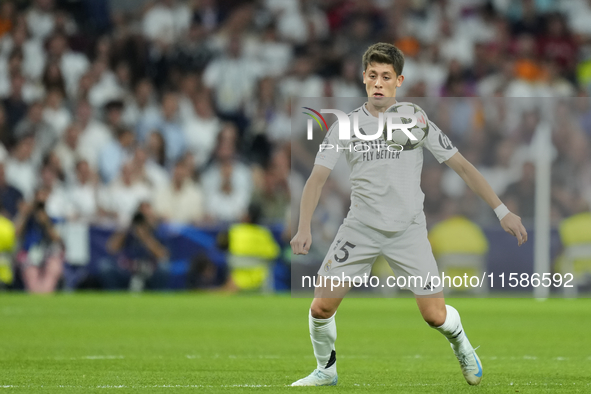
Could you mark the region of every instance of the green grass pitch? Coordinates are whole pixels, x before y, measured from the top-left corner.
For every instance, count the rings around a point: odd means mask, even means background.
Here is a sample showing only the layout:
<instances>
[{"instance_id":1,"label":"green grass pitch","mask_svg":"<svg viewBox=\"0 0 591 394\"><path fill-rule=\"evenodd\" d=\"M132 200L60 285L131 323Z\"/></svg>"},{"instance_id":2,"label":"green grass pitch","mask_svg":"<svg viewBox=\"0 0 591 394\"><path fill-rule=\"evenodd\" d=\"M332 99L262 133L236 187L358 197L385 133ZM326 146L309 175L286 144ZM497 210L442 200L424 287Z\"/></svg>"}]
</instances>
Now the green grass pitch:
<instances>
[{"instance_id":1,"label":"green grass pitch","mask_svg":"<svg viewBox=\"0 0 591 394\"><path fill-rule=\"evenodd\" d=\"M232 392L447 393L488 393L591 392L591 299L566 300L552 299L542 302L530 299L448 299L462 314L464 326L483 363L484 377L480 387L471 387L466 384L447 341L423 322L412 299L346 299L337 314L338 331L337 352L340 381L338 387L294 388L285 386L311 372L315 365L309 338L307 316L310 300L278 296L231 296L192 294L81 294L42 297L19 294L0 294L0 393L141 393Z\"/></svg>"}]
</instances>

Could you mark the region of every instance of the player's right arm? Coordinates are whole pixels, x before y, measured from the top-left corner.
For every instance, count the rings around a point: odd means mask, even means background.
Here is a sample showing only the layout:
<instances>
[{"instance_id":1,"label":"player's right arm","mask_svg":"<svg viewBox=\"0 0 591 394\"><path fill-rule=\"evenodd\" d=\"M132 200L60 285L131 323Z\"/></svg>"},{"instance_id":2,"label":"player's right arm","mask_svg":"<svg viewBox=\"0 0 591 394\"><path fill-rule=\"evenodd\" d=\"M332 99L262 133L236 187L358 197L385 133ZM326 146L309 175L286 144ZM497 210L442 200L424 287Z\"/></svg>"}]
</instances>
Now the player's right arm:
<instances>
[{"instance_id":1,"label":"player's right arm","mask_svg":"<svg viewBox=\"0 0 591 394\"><path fill-rule=\"evenodd\" d=\"M316 209L321 193L323 187L332 170L322 165L314 165L312 172L305 185L303 191L300 206L300 214L298 227L298 231L291 241L292 250L294 254L308 254L312 240L311 233L311 222L314 210Z\"/></svg>"}]
</instances>

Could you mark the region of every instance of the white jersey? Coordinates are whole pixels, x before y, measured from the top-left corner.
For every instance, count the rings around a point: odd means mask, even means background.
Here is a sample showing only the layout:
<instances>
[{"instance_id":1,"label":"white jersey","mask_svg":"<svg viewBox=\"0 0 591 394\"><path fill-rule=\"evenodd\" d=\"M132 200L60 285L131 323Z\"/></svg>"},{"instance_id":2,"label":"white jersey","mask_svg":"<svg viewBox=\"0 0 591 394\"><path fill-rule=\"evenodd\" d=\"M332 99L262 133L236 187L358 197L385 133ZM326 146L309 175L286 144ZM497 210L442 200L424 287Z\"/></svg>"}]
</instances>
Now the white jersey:
<instances>
[{"instance_id":1,"label":"white jersey","mask_svg":"<svg viewBox=\"0 0 591 394\"><path fill-rule=\"evenodd\" d=\"M417 221L423 209L424 195L420 187L421 172L423 163L423 154L422 147L413 150L394 152L390 151L382 138L372 141L363 141L356 137L351 129L351 140L338 140L338 122L334 122L322 143L336 148L319 151L315 160L315 165L321 165L332 170L344 151L349 167L352 190L350 212L355 218L368 226L384 231L396 231L405 230L413 221ZM458 151L452 144L448 137L432 122L428 121L430 126L428 135L423 145L430 151L440 163L449 159ZM378 127L379 120L367 111L365 104L348 114L352 126L353 124L353 115L357 113L360 133L371 135L375 133Z\"/></svg>"}]
</instances>

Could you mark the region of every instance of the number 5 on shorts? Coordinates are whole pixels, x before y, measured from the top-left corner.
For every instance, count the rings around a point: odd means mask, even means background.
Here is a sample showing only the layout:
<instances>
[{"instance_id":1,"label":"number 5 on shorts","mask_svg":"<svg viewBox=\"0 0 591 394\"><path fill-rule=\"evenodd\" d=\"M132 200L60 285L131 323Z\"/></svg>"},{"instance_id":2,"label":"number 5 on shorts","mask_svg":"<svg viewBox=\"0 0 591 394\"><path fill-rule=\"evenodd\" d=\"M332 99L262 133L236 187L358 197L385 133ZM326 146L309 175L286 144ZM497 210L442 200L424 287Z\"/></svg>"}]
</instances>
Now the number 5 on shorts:
<instances>
[{"instance_id":1,"label":"number 5 on shorts","mask_svg":"<svg viewBox=\"0 0 591 394\"><path fill-rule=\"evenodd\" d=\"M352 249L356 247L357 246L348 242L344 242L346 243L338 250L340 250L344 252L344 256L342 257L338 257L336 253L334 254L334 258L337 262L341 263L346 261L349 257L349 250L345 249L348 247Z\"/></svg>"}]
</instances>

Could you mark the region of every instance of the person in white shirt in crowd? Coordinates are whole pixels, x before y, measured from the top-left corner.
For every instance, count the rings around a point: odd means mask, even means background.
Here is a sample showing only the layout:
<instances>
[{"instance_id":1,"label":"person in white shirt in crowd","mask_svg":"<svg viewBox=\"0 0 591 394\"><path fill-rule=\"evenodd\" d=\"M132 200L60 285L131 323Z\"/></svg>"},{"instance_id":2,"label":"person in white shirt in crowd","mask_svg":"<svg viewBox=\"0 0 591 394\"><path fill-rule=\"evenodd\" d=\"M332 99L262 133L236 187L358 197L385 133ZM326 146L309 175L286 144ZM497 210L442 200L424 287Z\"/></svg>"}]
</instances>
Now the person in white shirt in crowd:
<instances>
[{"instance_id":1,"label":"person in white shirt in crowd","mask_svg":"<svg viewBox=\"0 0 591 394\"><path fill-rule=\"evenodd\" d=\"M303 45L310 40L315 40L325 38L329 35L328 22L326 16L322 10L314 4L310 2L301 2L297 0L266 0L264 6L270 11L277 16L277 26L279 34L282 40L298 45Z\"/></svg>"},{"instance_id":2,"label":"person in white shirt in crowd","mask_svg":"<svg viewBox=\"0 0 591 394\"><path fill-rule=\"evenodd\" d=\"M294 55L294 47L285 42L279 41L277 31L276 25L272 23L266 27L262 34L262 39L257 48L257 55L260 60L265 66L266 69L265 74L270 77L278 77L283 75L287 72Z\"/></svg>"},{"instance_id":3,"label":"person in white shirt in crowd","mask_svg":"<svg viewBox=\"0 0 591 394\"><path fill-rule=\"evenodd\" d=\"M59 62L61 70L66 82L66 88L69 95L76 96L78 80L89 68L90 64L86 56L81 53L72 51L69 47L66 35L57 33L48 38L47 51L48 61L55 61Z\"/></svg>"},{"instance_id":4,"label":"person in white shirt in crowd","mask_svg":"<svg viewBox=\"0 0 591 394\"><path fill-rule=\"evenodd\" d=\"M205 94L196 94L193 99L193 103L195 116L185 122L184 127L186 138L188 151L194 155L197 168L203 167L210 158L215 146L218 134L222 126L222 122L215 114L209 95Z\"/></svg>"},{"instance_id":5,"label":"person in white shirt in crowd","mask_svg":"<svg viewBox=\"0 0 591 394\"><path fill-rule=\"evenodd\" d=\"M98 193L98 203L101 215L114 221L116 225L123 226L129 224L134 213L138 205L143 201L149 201L153 192L149 185L145 181L137 179L135 175L132 162L128 161L121 168L120 176L110 184L102 187Z\"/></svg>"},{"instance_id":6,"label":"person in white shirt in crowd","mask_svg":"<svg viewBox=\"0 0 591 394\"><path fill-rule=\"evenodd\" d=\"M54 219L64 219L72 217L72 206L64 184L60 180L55 168L53 168L51 164L46 164L40 169L39 186L48 191L48 195L45 206L45 210L49 216Z\"/></svg>"},{"instance_id":7,"label":"person in white shirt in crowd","mask_svg":"<svg viewBox=\"0 0 591 394\"><path fill-rule=\"evenodd\" d=\"M20 50L23 56L22 72L25 77L35 80L40 77L44 69L46 61L43 45L43 41L34 37L30 37L28 33L26 24L17 20L12 30L4 35L0 40L0 56L3 61L8 59L11 53L16 50Z\"/></svg>"},{"instance_id":8,"label":"person in white shirt in crowd","mask_svg":"<svg viewBox=\"0 0 591 394\"><path fill-rule=\"evenodd\" d=\"M92 109L90 105L87 101L82 100L78 102L78 106L76 112L76 119L79 123L82 129L82 132L79 139L79 147L80 151L89 164L93 169L97 169L98 163L98 156L103 147L111 141L113 137L108 127L103 123L92 117Z\"/></svg>"},{"instance_id":9,"label":"person in white shirt in crowd","mask_svg":"<svg viewBox=\"0 0 591 394\"><path fill-rule=\"evenodd\" d=\"M26 202L33 198L37 180L37 168L32 159L32 156L35 144L35 140L34 136L29 134L23 137L17 141L6 161L5 172L7 182L12 185L21 192Z\"/></svg>"},{"instance_id":10,"label":"person in white shirt in crowd","mask_svg":"<svg viewBox=\"0 0 591 394\"><path fill-rule=\"evenodd\" d=\"M22 75L24 60L23 53L21 49L18 48L13 50L5 61L0 60L0 96L6 97L10 94L12 87L12 81L15 75ZM21 89L22 99L28 104L42 99L44 94L43 86L27 78L23 74L23 81Z\"/></svg>"},{"instance_id":11,"label":"person in white shirt in crowd","mask_svg":"<svg viewBox=\"0 0 591 394\"><path fill-rule=\"evenodd\" d=\"M125 102L125 107L123 113L123 120L126 125L130 127L135 127L138 122L143 118L152 118L157 116L159 110L154 97L152 82L148 79L144 78L139 80L135 85L133 97L128 98Z\"/></svg>"},{"instance_id":12,"label":"person in white shirt in crowd","mask_svg":"<svg viewBox=\"0 0 591 394\"><path fill-rule=\"evenodd\" d=\"M200 224L203 220L205 216L203 193L200 186L190 179L190 170L184 160L179 160L175 165L170 183L166 187L157 189L153 202L154 209L157 215L164 221L179 224Z\"/></svg>"},{"instance_id":13,"label":"person in white shirt in crowd","mask_svg":"<svg viewBox=\"0 0 591 394\"><path fill-rule=\"evenodd\" d=\"M252 191L252 175L249 167L238 160L236 151L237 137L237 131L235 126L227 124L219 134L213 163L203 174L202 183L205 194L205 203L207 214L215 221L227 222L239 220L246 211L250 202Z\"/></svg>"},{"instance_id":14,"label":"person in white shirt in crowd","mask_svg":"<svg viewBox=\"0 0 591 394\"><path fill-rule=\"evenodd\" d=\"M178 93L174 91L168 91L163 94L161 109L159 113L154 115L147 115L138 121L137 130L137 137L140 142L145 142L150 132L157 130L161 133L166 143L166 155L167 165L175 162L182 156L186 149L186 141L183 126L179 118L178 109Z\"/></svg>"},{"instance_id":15,"label":"person in white shirt in crowd","mask_svg":"<svg viewBox=\"0 0 591 394\"><path fill-rule=\"evenodd\" d=\"M54 0L35 0L32 7L29 10L26 15L27 26L32 35L37 38L42 40L48 37L54 31L55 19L54 8L55 4Z\"/></svg>"},{"instance_id":16,"label":"person in white shirt in crowd","mask_svg":"<svg viewBox=\"0 0 591 394\"><path fill-rule=\"evenodd\" d=\"M145 147L141 146L136 146L133 152L132 165L135 175L139 179L144 181L150 185L155 190L168 186L170 177L169 174L164 167L154 161L149 155ZM156 135L161 137L159 133L154 133Z\"/></svg>"},{"instance_id":17,"label":"person in white shirt in crowd","mask_svg":"<svg viewBox=\"0 0 591 394\"><path fill-rule=\"evenodd\" d=\"M322 97L324 93L324 82L322 78L314 74L314 63L312 59L305 56L301 56L294 61L290 77L289 75L283 79L280 87L283 97L287 99L293 97Z\"/></svg>"},{"instance_id":18,"label":"person in white shirt in crowd","mask_svg":"<svg viewBox=\"0 0 591 394\"><path fill-rule=\"evenodd\" d=\"M88 223L92 222L97 214L98 210L97 205L97 193L98 177L92 171L87 161L83 159L75 162L75 180L68 185L67 192L71 209L71 219Z\"/></svg>"},{"instance_id":19,"label":"person in white shirt in crowd","mask_svg":"<svg viewBox=\"0 0 591 394\"><path fill-rule=\"evenodd\" d=\"M246 127L247 120L244 116L245 105L254 97L257 81L262 75L262 70L258 62L243 55L242 50L242 39L239 35L234 35L229 38L225 55L210 62L203 75L203 83L213 94L215 105L220 116L237 122L238 126L241 131Z\"/></svg>"},{"instance_id":20,"label":"person in white shirt in crowd","mask_svg":"<svg viewBox=\"0 0 591 394\"><path fill-rule=\"evenodd\" d=\"M97 59L92 65L91 69L94 74L94 78L95 82L88 92L88 101L96 108L101 108L110 101L118 99L123 95L123 91L117 81L117 77L111 70L107 61L109 59Z\"/></svg>"},{"instance_id":21,"label":"person in white shirt in crowd","mask_svg":"<svg viewBox=\"0 0 591 394\"><path fill-rule=\"evenodd\" d=\"M142 29L144 36L150 40L157 41L170 45L181 36L183 32L187 30L191 21L191 11L187 2L178 2L175 0L159 0L148 10L144 16L142 23Z\"/></svg>"},{"instance_id":22,"label":"person in white shirt in crowd","mask_svg":"<svg viewBox=\"0 0 591 394\"><path fill-rule=\"evenodd\" d=\"M48 90L45 100L45 106L43 110L43 120L50 125L60 138L63 136L65 130L72 121L72 116L70 112L64 104L64 99L63 92L55 87Z\"/></svg>"},{"instance_id":23,"label":"person in white shirt in crowd","mask_svg":"<svg viewBox=\"0 0 591 394\"><path fill-rule=\"evenodd\" d=\"M185 123L191 120L195 117L194 105L193 102L195 97L201 89L200 76L193 72L189 72L182 76L178 101L179 111L179 115L182 122Z\"/></svg>"},{"instance_id":24,"label":"person in white shirt in crowd","mask_svg":"<svg viewBox=\"0 0 591 394\"><path fill-rule=\"evenodd\" d=\"M101 150L99 156L99 171L102 181L107 184L114 180L120 172L121 167L124 163L131 159L133 153L133 149L135 145L135 139L134 134L130 129L124 128L120 128L115 131L116 138L107 143Z\"/></svg>"},{"instance_id":25,"label":"person in white shirt in crowd","mask_svg":"<svg viewBox=\"0 0 591 394\"><path fill-rule=\"evenodd\" d=\"M58 136L52 126L43 119L43 106L42 102L34 102L28 109L27 115L15 126L14 135L17 139L29 134L33 135L35 139L35 145L32 158L34 162L39 167L44 158L54 147L58 140Z\"/></svg>"},{"instance_id":26,"label":"person in white shirt in crowd","mask_svg":"<svg viewBox=\"0 0 591 394\"><path fill-rule=\"evenodd\" d=\"M72 122L66 129L63 136L56 145L52 152L59 157L65 177L68 182L74 180L75 176L75 172L76 162L84 156L80 150L79 139L82 129L78 122Z\"/></svg>"}]
</instances>

